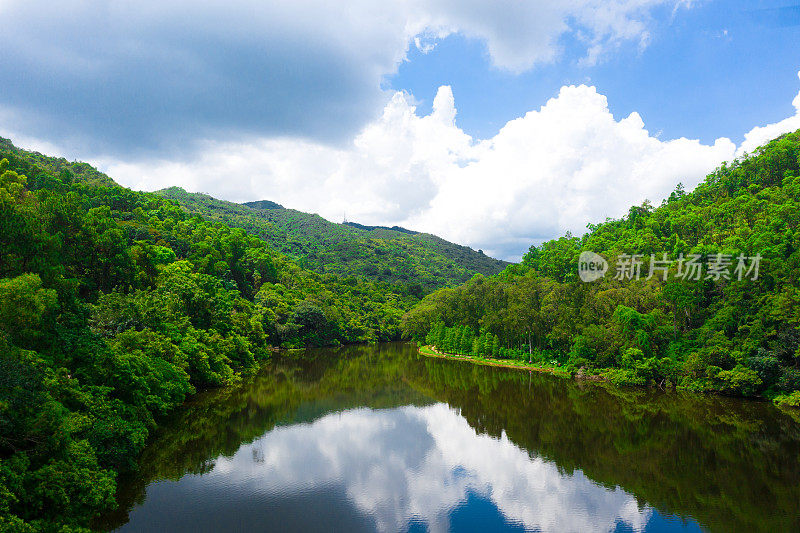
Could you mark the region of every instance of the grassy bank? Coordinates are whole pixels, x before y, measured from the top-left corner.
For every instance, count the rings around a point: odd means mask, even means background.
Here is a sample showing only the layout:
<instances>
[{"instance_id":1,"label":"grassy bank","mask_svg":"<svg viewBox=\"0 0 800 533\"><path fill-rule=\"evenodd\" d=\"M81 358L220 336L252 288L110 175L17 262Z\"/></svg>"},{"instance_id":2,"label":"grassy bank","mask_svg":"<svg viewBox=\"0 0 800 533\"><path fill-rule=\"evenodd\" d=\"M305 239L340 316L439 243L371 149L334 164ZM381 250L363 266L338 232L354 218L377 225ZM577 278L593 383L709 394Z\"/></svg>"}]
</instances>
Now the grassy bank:
<instances>
[{"instance_id":1,"label":"grassy bank","mask_svg":"<svg viewBox=\"0 0 800 533\"><path fill-rule=\"evenodd\" d=\"M425 356L464 361L486 366L491 366L548 373L562 377L572 377L571 373L565 370L552 365L543 365L513 360L506 360L489 357L465 355L454 354L442 352L429 345L419 347L419 353Z\"/></svg>"}]
</instances>

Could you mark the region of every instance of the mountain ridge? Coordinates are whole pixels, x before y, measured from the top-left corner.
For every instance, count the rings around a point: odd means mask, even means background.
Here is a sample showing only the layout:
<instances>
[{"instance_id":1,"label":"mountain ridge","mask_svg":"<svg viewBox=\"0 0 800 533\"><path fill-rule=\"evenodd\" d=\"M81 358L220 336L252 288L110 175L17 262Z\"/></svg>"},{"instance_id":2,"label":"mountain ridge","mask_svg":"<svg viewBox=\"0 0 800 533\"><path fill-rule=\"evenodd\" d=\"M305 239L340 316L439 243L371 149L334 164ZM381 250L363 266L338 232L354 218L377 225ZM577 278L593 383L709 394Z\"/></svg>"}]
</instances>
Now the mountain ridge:
<instances>
[{"instance_id":1,"label":"mountain ridge","mask_svg":"<svg viewBox=\"0 0 800 533\"><path fill-rule=\"evenodd\" d=\"M204 193L190 193L177 185L154 192L160 196L176 202L185 210L214 222L219 222L240 228L268 242L275 250L285 254L318 273L331 273L344 277L350 276L395 285L401 290L420 297L438 288L457 285L466 281L476 274L490 276L500 272L511 263L490 257L469 247L450 242L438 236L395 226L370 226L352 222L341 224L328 221L319 215L288 208L276 202L264 199L239 204L218 199ZM53 157L15 146L11 140L0 137L0 148L13 167L25 172L34 188L41 185L36 181L58 179L66 184L73 182L106 187L120 186L115 180L88 163L68 160L62 157Z\"/></svg>"},{"instance_id":2,"label":"mountain ridge","mask_svg":"<svg viewBox=\"0 0 800 533\"><path fill-rule=\"evenodd\" d=\"M400 285L421 296L435 289L465 282L476 274L490 276L499 273L511 263L489 257L479 251L447 241L438 236L397 227L367 226L353 222L333 223L318 215L284 207L272 201L264 200L239 204L217 199L205 193L190 193L179 187L170 187L155 192L160 196L173 200L189 212L217 222L240 228L267 241L277 250L299 260L303 265L316 271L334 273L345 277L352 276Z\"/></svg>"}]
</instances>

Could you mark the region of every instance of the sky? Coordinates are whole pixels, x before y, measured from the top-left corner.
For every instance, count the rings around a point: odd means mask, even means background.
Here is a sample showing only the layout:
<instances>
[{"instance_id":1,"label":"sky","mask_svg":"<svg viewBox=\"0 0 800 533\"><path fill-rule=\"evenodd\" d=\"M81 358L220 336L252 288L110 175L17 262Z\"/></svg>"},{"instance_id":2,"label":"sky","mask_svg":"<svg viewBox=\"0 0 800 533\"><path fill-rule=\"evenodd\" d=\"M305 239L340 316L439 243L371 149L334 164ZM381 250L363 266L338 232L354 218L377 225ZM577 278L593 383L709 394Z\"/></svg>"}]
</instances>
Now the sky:
<instances>
[{"instance_id":1,"label":"sky","mask_svg":"<svg viewBox=\"0 0 800 533\"><path fill-rule=\"evenodd\" d=\"M690 190L717 166L749 152L775 136L800 128L800 10L798 2L695 0L429 0L277 1L63 0L57 11L41 0L0 0L0 133L22 147L94 164L125 186L149 191L175 185L235 202L267 199L338 222L344 218L366 224L398 225L435 234L504 259L517 260L530 246L569 232L580 236L588 224L622 216L647 198L656 205L680 183Z\"/></svg>"}]
</instances>

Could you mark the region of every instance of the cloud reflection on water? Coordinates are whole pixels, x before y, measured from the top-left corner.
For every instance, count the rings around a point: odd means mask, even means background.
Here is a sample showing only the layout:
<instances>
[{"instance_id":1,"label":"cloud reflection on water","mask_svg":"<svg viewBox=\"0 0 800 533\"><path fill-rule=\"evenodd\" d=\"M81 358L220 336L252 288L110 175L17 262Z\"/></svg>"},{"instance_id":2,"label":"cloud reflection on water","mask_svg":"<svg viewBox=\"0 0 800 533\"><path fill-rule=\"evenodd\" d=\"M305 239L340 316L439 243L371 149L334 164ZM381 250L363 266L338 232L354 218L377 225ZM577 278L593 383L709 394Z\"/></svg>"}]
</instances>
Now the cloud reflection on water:
<instances>
[{"instance_id":1,"label":"cloud reflection on water","mask_svg":"<svg viewBox=\"0 0 800 533\"><path fill-rule=\"evenodd\" d=\"M515 445L503 434L499 439L477 433L458 412L442 403L421 408L410 406L390 410L356 409L327 415L311 423L276 428L250 444L243 446L230 458L220 457L211 472L203 476L203 483L213 484L218 489L257 496L318 491L332 486L341 488L356 508L373 520L380 531L406 530L411 522L423 523L433 532L448 531L450 514L465 503L471 494L492 502L507 520L531 530L547 531L613 531L621 523L634 531L643 531L653 511L648 507L640 508L633 496L618 487L610 489L592 482L579 471L569 474L560 472L555 464L530 455Z\"/></svg>"}]
</instances>

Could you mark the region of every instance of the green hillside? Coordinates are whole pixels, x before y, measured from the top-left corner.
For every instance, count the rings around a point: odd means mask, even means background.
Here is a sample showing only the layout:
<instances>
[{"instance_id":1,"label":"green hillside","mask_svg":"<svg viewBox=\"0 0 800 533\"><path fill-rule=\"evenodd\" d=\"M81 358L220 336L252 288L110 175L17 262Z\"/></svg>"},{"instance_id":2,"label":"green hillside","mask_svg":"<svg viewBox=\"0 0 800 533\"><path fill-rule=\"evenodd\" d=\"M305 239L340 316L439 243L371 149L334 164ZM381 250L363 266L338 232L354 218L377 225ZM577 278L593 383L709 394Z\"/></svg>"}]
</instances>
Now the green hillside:
<instances>
[{"instance_id":1,"label":"green hillside","mask_svg":"<svg viewBox=\"0 0 800 533\"><path fill-rule=\"evenodd\" d=\"M132 468L147 439L159 421L198 390L236 383L242 374L253 372L275 347L296 347L399 340L401 316L418 300L412 295L393 292L387 284L314 272L303 268L256 236L185 213L177 204L153 193L136 192L114 184L86 168L36 154L0 147L0 506L0 531L83 531L95 515L114 507L117 475Z\"/></svg>"},{"instance_id":2,"label":"green hillside","mask_svg":"<svg viewBox=\"0 0 800 533\"><path fill-rule=\"evenodd\" d=\"M600 374L619 383L673 386L738 395L760 395L776 398L786 405L800 405L800 131L778 138L743 159L720 167L689 194L680 186L656 209L648 203L632 207L625 218L592 226L584 237L565 236L531 248L521 263L492 278L477 277L461 287L439 290L425 298L407 317L404 327L407 335L453 353L522 359L583 373ZM582 282L577 272L580 253L596 252L610 262L607 275L593 282ZM640 254L640 277L633 276L631 255ZM699 275L688 266L691 256L704 268ZM760 256L758 277L753 269L755 256Z\"/></svg>"},{"instance_id":3,"label":"green hillside","mask_svg":"<svg viewBox=\"0 0 800 533\"><path fill-rule=\"evenodd\" d=\"M341 224L332 223L317 215L284 208L278 204L265 200L240 204L218 200L205 194L189 193L178 187L172 187L156 193L176 201L189 212L242 229L267 241L276 250L299 259L303 265L318 272L333 273L345 277L350 276L398 285L420 296L437 288L463 283L476 274L491 275L498 273L510 263L488 257L479 251L452 243L433 235L415 232L402 228L390 228L349 223Z\"/></svg>"},{"instance_id":4,"label":"green hillside","mask_svg":"<svg viewBox=\"0 0 800 533\"><path fill-rule=\"evenodd\" d=\"M403 228L389 228L378 226L364 226L356 223L334 224L317 215L286 208L277 203L265 200L237 204L216 199L205 194L189 193L178 187L171 187L155 193L177 202L190 213L199 215L206 219L242 229L267 241L273 249L292 257L305 267L320 273L330 273L342 277L353 277L397 285L397 290L420 297L438 288L463 283L477 273L489 276L498 273L510 263L492 258L470 248L452 243L433 235L411 231ZM13 167L30 176L39 176L39 169L65 183L78 183L109 186L116 185L113 179L86 163L69 161L18 148L10 140L0 137L0 150ZM39 186L34 180L30 186Z\"/></svg>"}]
</instances>

